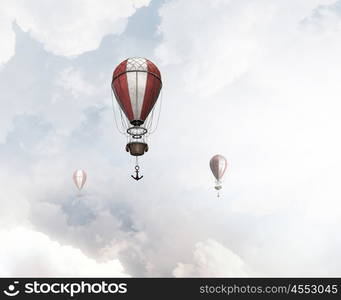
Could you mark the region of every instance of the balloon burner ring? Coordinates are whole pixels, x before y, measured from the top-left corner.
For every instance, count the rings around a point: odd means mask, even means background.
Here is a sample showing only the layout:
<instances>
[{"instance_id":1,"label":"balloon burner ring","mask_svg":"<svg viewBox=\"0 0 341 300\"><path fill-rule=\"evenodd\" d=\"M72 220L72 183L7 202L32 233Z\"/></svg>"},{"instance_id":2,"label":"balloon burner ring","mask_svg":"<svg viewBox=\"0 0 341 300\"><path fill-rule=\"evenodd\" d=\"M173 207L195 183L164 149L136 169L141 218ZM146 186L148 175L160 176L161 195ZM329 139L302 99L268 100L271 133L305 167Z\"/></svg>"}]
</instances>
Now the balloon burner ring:
<instances>
[{"instance_id":1,"label":"balloon burner ring","mask_svg":"<svg viewBox=\"0 0 341 300\"><path fill-rule=\"evenodd\" d=\"M134 126L127 129L127 133L135 139L140 139L147 133L147 129L143 127L138 126Z\"/></svg>"}]
</instances>

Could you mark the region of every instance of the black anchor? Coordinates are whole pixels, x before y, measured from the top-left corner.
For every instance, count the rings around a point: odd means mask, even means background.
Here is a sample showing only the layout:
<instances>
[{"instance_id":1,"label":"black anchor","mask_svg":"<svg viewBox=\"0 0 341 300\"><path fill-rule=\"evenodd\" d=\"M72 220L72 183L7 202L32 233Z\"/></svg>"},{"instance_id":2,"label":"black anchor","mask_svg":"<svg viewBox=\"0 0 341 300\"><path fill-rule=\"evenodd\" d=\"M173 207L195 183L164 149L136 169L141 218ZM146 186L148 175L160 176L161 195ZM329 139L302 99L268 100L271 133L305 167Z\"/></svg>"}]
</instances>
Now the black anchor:
<instances>
[{"instance_id":1,"label":"black anchor","mask_svg":"<svg viewBox=\"0 0 341 300\"><path fill-rule=\"evenodd\" d=\"M135 176L131 175L131 177L137 181L143 178L143 176L140 176L139 178L139 168L140 168L137 164L135 167L135 171L136 175Z\"/></svg>"}]
</instances>

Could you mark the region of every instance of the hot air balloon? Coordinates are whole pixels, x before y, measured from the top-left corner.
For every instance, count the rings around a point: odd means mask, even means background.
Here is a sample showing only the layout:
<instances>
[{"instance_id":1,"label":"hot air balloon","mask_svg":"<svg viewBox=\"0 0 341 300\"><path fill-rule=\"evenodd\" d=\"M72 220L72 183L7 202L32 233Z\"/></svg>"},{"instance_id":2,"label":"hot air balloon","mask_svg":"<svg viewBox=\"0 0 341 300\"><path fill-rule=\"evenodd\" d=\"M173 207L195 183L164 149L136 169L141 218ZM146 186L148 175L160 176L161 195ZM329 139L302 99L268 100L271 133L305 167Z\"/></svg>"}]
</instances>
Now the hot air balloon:
<instances>
[{"instance_id":1,"label":"hot air balloon","mask_svg":"<svg viewBox=\"0 0 341 300\"><path fill-rule=\"evenodd\" d=\"M221 183L222 179L223 176L227 168L227 161L223 155L217 154L212 157L210 161L210 167L213 174L216 180L216 183L215 188L218 192L217 196L219 197L219 190L222 189Z\"/></svg>"},{"instance_id":2,"label":"hot air balloon","mask_svg":"<svg viewBox=\"0 0 341 300\"><path fill-rule=\"evenodd\" d=\"M85 184L87 177L86 171L79 169L73 173L73 180L75 184L79 191L80 190L81 190Z\"/></svg>"},{"instance_id":3,"label":"hot air balloon","mask_svg":"<svg viewBox=\"0 0 341 300\"><path fill-rule=\"evenodd\" d=\"M121 118L120 127L115 117L116 124L120 132L126 135L128 142L125 149L132 155L136 157L135 176L131 176L136 180L140 180L143 176L139 177L139 172L138 157L143 155L148 151L147 136L153 131L153 120L155 105L158 99L162 86L161 75L159 70L154 63L145 58L133 57L125 60L118 65L114 71L111 84L112 90L118 104L118 107ZM115 106L113 100L114 112Z\"/></svg>"}]
</instances>

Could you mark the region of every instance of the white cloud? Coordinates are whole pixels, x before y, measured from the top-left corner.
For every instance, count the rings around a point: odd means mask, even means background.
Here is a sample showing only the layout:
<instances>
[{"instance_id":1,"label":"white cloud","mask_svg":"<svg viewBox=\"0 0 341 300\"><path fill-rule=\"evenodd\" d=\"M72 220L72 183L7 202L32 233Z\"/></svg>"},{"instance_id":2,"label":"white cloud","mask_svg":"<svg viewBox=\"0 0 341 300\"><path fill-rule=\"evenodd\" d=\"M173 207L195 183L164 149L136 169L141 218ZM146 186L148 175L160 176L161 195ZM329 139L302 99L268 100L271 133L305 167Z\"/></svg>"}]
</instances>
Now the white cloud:
<instances>
[{"instance_id":1,"label":"white cloud","mask_svg":"<svg viewBox=\"0 0 341 300\"><path fill-rule=\"evenodd\" d=\"M134 14L137 9L149 4L149 0L114 1L106 0L97 1L93 0L63 0L58 2L41 0L28 1L22 0L3 0L0 9L2 46L0 52L0 63L5 63L8 59L14 55L14 46L15 38L14 33L11 27L14 21L24 30L30 33L31 36L43 44L46 50L58 55L71 56L78 55L84 52L96 49L105 35L112 34L121 34L126 26L127 18Z\"/></svg>"},{"instance_id":2,"label":"white cloud","mask_svg":"<svg viewBox=\"0 0 341 300\"><path fill-rule=\"evenodd\" d=\"M341 145L339 139L340 117L340 39L337 8L328 1L246 1L242 0L199 2L187 1L167 1L161 11L160 40L152 39L150 43L140 43L141 37L127 36L111 37L97 50L70 60L45 53L38 44L27 37L30 33L19 33L17 55L1 71L1 161L0 184L4 199L0 202L2 226L33 225L51 239L73 247L100 261L118 257L129 274L141 276L171 276L175 265L180 262L174 274L185 276L211 276L250 274L246 266L263 276L340 276L339 254L341 243L340 237L334 228L340 228L341 213L339 179ZM112 70L126 52L140 51L159 65L163 76L163 104L158 131L150 138L150 150L140 161L143 180L137 183L129 179L135 160L124 152L125 140L116 133L110 106L110 80ZM221 198L217 200L208 164L210 157L217 153L225 154L229 163ZM77 197L71 176L76 167L88 170L88 181L81 197ZM159 45L155 58L149 51L153 43Z\"/></svg>"},{"instance_id":3,"label":"white cloud","mask_svg":"<svg viewBox=\"0 0 341 300\"><path fill-rule=\"evenodd\" d=\"M57 79L57 84L58 84L65 90L69 92L75 98L77 98L91 95L95 93L96 92L96 88L91 83L84 80L80 71L72 67L66 67L68 68L62 70L59 74L58 78Z\"/></svg>"},{"instance_id":4,"label":"white cloud","mask_svg":"<svg viewBox=\"0 0 341 300\"><path fill-rule=\"evenodd\" d=\"M192 193L207 186L212 175L202 170L208 167L208 160L213 154L220 153L225 155L230 163L220 201L212 203L212 210L221 209L226 214L225 219L235 216L247 216L254 227L239 219L231 229L225 224L226 232L218 229L219 218L210 218L216 225L214 232L225 241L230 241L234 231L234 251L242 254L247 263L260 273L273 276L313 276L317 274L339 275L337 268L329 265L341 243L332 228L336 223L340 227L341 213L339 179L341 142L338 138L341 122L339 117L341 88L339 83L341 58L340 19L340 1L215 1L199 4L193 1L173 1L163 5L159 30L162 40L156 53L167 72L168 86L164 92L170 116L161 116L169 122L176 116L176 121L172 123L172 131L179 133L178 147L182 161L177 163L173 172L180 176L180 182ZM314 237L315 228L319 229L318 237L333 236L329 241L320 245ZM282 263L290 258L292 263ZM328 264L328 272L323 266ZM276 219L282 220L278 225ZM162 142L167 142L168 136ZM198 203L200 196L196 195Z\"/></svg>"},{"instance_id":5,"label":"white cloud","mask_svg":"<svg viewBox=\"0 0 341 300\"><path fill-rule=\"evenodd\" d=\"M210 239L204 242L200 242L196 244L193 258L194 262L190 264L177 263L178 265L173 272L174 276L179 277L248 277L252 276L246 265L241 258L230 250L214 240Z\"/></svg>"},{"instance_id":6,"label":"white cloud","mask_svg":"<svg viewBox=\"0 0 341 300\"><path fill-rule=\"evenodd\" d=\"M291 42L300 21L308 15L320 4L335 2L331 0L303 0L290 2L283 0L274 2L267 0L251 1L247 0L233 1L224 1L218 0L198 4L195 0L189 1L178 0L169 2L160 9L161 23L158 30L164 40L157 49L156 54L164 64L177 64L177 69L188 91L201 96L209 96L237 80L242 76L248 73L252 67L259 64L262 59L273 52L278 52L284 43Z\"/></svg>"},{"instance_id":7,"label":"white cloud","mask_svg":"<svg viewBox=\"0 0 341 300\"><path fill-rule=\"evenodd\" d=\"M3 277L20 276L24 277L28 276L39 277L111 277L126 277L129 276L125 273L121 264L117 259L101 263L99 263L92 259L85 256L80 250L70 246L62 245L55 241L53 241L46 235L32 230L18 227L10 230L0 230L0 237L1 242L0 251L0 275Z\"/></svg>"},{"instance_id":8,"label":"white cloud","mask_svg":"<svg viewBox=\"0 0 341 300\"><path fill-rule=\"evenodd\" d=\"M187 141L189 135L196 144L195 148L202 150L192 154L193 165L203 165L208 156L220 151L229 159L231 168L227 175L228 190L238 196L231 206L237 211L267 213L290 208L295 201L298 190L308 194L314 183L326 184L324 175L328 169L328 182L337 175L341 162L337 153L341 148L341 143L336 137L341 124L337 113L341 108L339 97L341 90L338 80L341 74L339 67L341 46L340 29L335 19L341 20L336 5L328 5L334 1L247 1L211 1L210 5L178 0L165 4L161 10L162 19L159 29L163 39L156 53L166 66L170 67L168 97L176 99L184 97L187 101L181 101L182 115L188 125L178 121L173 126L173 130L181 132ZM299 203L321 202L320 196L315 193L315 200L307 197L300 198ZM194 172L196 179L191 178L192 184L206 180L201 172ZM335 207L333 214L339 216L340 209L333 197L326 200ZM173 79L181 76L182 89L177 86L179 82ZM339 190L334 186L333 192L339 196ZM334 21L326 22L331 14ZM311 30L312 25L321 30Z\"/></svg>"},{"instance_id":9,"label":"white cloud","mask_svg":"<svg viewBox=\"0 0 341 300\"><path fill-rule=\"evenodd\" d=\"M10 16L8 16L6 12L2 10L0 10L0 34L2 42L2 46L0 49L0 65L6 62L14 55L15 51L15 34L13 30L12 29L12 20Z\"/></svg>"}]
</instances>

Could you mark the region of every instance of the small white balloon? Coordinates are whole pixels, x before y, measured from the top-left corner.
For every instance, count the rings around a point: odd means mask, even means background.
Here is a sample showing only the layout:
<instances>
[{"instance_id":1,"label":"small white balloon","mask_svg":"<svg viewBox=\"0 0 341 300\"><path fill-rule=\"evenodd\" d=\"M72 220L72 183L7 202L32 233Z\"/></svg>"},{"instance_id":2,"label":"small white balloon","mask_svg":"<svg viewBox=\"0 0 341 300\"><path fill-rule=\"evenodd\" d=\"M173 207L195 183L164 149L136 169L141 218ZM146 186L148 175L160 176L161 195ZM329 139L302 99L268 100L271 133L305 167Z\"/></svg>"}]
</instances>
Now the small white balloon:
<instances>
[{"instance_id":1,"label":"small white balloon","mask_svg":"<svg viewBox=\"0 0 341 300\"><path fill-rule=\"evenodd\" d=\"M84 170L80 169L77 169L73 174L73 180L76 186L79 190L81 190L85 184L87 178L87 174Z\"/></svg>"},{"instance_id":2,"label":"small white balloon","mask_svg":"<svg viewBox=\"0 0 341 300\"><path fill-rule=\"evenodd\" d=\"M221 183L222 178L227 168L227 161L225 157L221 155L217 154L218 155L213 156L210 161L210 167L213 174L216 179L216 184L215 189L219 190L222 188Z\"/></svg>"}]
</instances>

